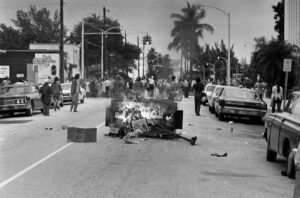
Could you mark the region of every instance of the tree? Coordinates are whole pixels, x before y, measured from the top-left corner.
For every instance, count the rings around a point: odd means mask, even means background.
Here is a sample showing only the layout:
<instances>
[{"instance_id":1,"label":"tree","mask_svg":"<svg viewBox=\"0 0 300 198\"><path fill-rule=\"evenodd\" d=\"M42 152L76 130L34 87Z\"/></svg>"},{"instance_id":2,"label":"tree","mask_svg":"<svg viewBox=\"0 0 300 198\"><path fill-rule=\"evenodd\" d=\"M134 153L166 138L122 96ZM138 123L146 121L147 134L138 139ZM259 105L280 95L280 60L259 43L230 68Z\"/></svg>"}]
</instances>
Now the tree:
<instances>
[{"instance_id":1,"label":"tree","mask_svg":"<svg viewBox=\"0 0 300 198\"><path fill-rule=\"evenodd\" d=\"M22 44L21 48L28 49L30 43L58 43L60 36L60 27L59 14L57 10L55 11L53 20L50 17L50 11L45 8L40 9L42 10L37 10L35 6L31 5L28 12L21 10L17 10L17 19L12 19L17 28L20 32L20 35ZM64 36L65 38L67 30L65 26L64 31Z\"/></svg>"},{"instance_id":2,"label":"tree","mask_svg":"<svg viewBox=\"0 0 300 198\"><path fill-rule=\"evenodd\" d=\"M8 49L6 50L15 49L22 49L22 45L21 36L19 31L14 29L14 28L6 26L5 24L0 24L0 48L3 49Z\"/></svg>"},{"instance_id":3,"label":"tree","mask_svg":"<svg viewBox=\"0 0 300 198\"><path fill-rule=\"evenodd\" d=\"M174 23L174 27L171 32L171 36L173 37L173 41L167 46L169 50L173 49L177 51L181 50L184 57L189 60L197 55L197 49L199 49L199 39L203 37L203 31L207 31L213 34L213 27L206 23L200 23L206 17L206 12L200 4L195 5L195 4L191 5L187 1L187 7L181 8L182 14L175 13L171 14L171 18L175 19ZM192 70L192 66L190 63L190 71Z\"/></svg>"},{"instance_id":4,"label":"tree","mask_svg":"<svg viewBox=\"0 0 300 198\"><path fill-rule=\"evenodd\" d=\"M272 6L272 8L275 13L274 17L275 21L275 24L274 29L278 34L277 38L281 41L285 40L284 39L284 5L283 1L281 1L276 4L278 5Z\"/></svg>"}]
</instances>

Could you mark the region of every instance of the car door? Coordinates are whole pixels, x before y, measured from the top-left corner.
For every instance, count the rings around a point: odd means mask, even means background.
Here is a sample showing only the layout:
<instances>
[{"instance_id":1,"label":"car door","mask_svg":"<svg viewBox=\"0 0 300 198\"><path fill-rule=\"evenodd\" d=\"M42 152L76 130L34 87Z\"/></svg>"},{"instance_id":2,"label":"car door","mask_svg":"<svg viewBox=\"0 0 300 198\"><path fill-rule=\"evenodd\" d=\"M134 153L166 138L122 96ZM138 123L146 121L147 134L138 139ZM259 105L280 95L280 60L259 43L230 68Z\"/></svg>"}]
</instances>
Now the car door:
<instances>
[{"instance_id":1,"label":"car door","mask_svg":"<svg viewBox=\"0 0 300 198\"><path fill-rule=\"evenodd\" d=\"M282 155L284 151L285 141L285 140L289 139L290 149L297 148L300 136L300 119L299 121L300 115L300 102L299 97L298 95L294 95L293 97L288 103L283 114L284 117L281 122L281 129L279 135L279 150Z\"/></svg>"},{"instance_id":2,"label":"car door","mask_svg":"<svg viewBox=\"0 0 300 198\"><path fill-rule=\"evenodd\" d=\"M219 113L219 107L220 109L219 101L220 97L224 96L222 97L224 97L226 93L226 90L223 88L222 88L217 96L215 103L215 110L217 113L218 115Z\"/></svg>"},{"instance_id":3,"label":"car door","mask_svg":"<svg viewBox=\"0 0 300 198\"><path fill-rule=\"evenodd\" d=\"M39 109L43 108L42 102L41 99L41 95L37 86L36 85L32 85L31 88L32 88L33 98L35 106L35 109Z\"/></svg>"}]
</instances>

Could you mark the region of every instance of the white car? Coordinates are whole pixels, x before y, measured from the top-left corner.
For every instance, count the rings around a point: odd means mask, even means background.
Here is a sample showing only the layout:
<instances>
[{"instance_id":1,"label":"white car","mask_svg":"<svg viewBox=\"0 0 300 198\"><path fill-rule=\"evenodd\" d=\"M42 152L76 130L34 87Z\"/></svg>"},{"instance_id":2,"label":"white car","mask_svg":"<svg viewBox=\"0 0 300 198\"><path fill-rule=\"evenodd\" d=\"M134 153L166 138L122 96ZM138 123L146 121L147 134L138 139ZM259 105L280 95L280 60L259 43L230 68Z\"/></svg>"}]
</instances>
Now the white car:
<instances>
[{"instance_id":1,"label":"white car","mask_svg":"<svg viewBox=\"0 0 300 198\"><path fill-rule=\"evenodd\" d=\"M208 102L208 98L210 97L216 86L217 85L210 84L208 85L206 85L204 89L204 96L202 98L202 104L204 105Z\"/></svg>"},{"instance_id":2,"label":"white car","mask_svg":"<svg viewBox=\"0 0 300 198\"><path fill-rule=\"evenodd\" d=\"M69 83L63 83L61 84L63 92L62 96L64 104L66 102L72 102L71 89L71 85L73 84ZM84 102L86 95L86 90L80 86L81 93L79 95L79 100L81 103L85 103Z\"/></svg>"},{"instance_id":3,"label":"white car","mask_svg":"<svg viewBox=\"0 0 300 198\"><path fill-rule=\"evenodd\" d=\"M215 102L220 93L220 92L224 86L220 85L216 85L213 92L212 93L208 98L208 102L209 110L212 114L213 113L215 112Z\"/></svg>"}]
</instances>

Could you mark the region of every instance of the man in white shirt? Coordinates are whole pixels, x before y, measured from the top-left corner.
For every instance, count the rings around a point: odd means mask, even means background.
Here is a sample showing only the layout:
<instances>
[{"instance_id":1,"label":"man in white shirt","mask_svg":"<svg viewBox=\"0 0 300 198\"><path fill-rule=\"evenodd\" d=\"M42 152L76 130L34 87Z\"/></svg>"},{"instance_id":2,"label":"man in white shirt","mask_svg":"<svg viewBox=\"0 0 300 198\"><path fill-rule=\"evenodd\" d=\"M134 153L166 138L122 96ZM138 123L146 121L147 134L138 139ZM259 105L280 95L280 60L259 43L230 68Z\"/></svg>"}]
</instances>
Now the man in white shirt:
<instances>
[{"instance_id":1,"label":"man in white shirt","mask_svg":"<svg viewBox=\"0 0 300 198\"><path fill-rule=\"evenodd\" d=\"M278 112L281 112L281 105L283 97L283 90L279 83L280 82L276 82L276 85L272 87L272 95L271 100L273 101L272 106L272 113L275 113L275 107L277 104L277 108Z\"/></svg>"}]
</instances>

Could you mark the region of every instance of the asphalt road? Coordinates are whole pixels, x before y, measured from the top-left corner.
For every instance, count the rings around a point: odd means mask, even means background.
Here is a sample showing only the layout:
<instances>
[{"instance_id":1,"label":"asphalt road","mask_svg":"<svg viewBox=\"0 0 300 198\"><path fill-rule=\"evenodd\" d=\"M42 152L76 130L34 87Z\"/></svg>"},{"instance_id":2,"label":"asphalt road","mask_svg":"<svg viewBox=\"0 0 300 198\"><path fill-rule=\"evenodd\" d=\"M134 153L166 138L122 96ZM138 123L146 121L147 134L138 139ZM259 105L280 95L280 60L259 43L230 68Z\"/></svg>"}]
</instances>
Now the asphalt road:
<instances>
[{"instance_id":1,"label":"asphalt road","mask_svg":"<svg viewBox=\"0 0 300 198\"><path fill-rule=\"evenodd\" d=\"M138 198L167 198L172 197L199 198L213 197L232 198L273 198L292 197L295 181L281 175L281 171L284 170L284 159L279 159L275 164L265 161L266 142L260 137L264 126L249 123L245 120L234 120L234 128L232 133L227 121L220 122L209 112L207 107L201 107L201 117L196 117L193 112L193 98L189 97L178 104L180 108L184 110L184 129L180 131L185 135L198 137L196 145L192 146L184 140L168 140L152 139L135 144L125 144L122 139L103 136L109 129L103 125L105 117L105 108L111 101L102 98L94 99L87 99L85 104L80 104L77 113L69 112L69 105L56 112L51 111L51 116L45 117L40 113L36 113L31 117L19 115L12 118L0 118L0 197L11 198L69 197ZM67 142L67 131L62 129L62 125L84 127L98 127L97 142L93 143L77 143ZM227 152L227 157L210 156L213 153L223 154ZM53 130L46 130L47 126Z\"/></svg>"}]
</instances>

